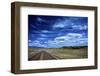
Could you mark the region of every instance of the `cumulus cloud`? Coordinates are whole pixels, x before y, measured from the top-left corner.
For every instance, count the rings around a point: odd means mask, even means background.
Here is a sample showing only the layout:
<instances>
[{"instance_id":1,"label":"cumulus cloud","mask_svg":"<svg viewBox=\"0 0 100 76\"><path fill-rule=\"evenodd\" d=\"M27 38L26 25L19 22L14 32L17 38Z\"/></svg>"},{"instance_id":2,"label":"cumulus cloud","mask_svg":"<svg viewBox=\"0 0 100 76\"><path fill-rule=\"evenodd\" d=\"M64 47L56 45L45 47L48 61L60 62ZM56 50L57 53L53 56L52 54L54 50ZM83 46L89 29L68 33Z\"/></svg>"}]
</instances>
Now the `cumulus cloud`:
<instances>
[{"instance_id":1,"label":"cumulus cloud","mask_svg":"<svg viewBox=\"0 0 100 76\"><path fill-rule=\"evenodd\" d=\"M57 48L60 47L58 48L62 47L61 42L62 41L53 40L49 40L47 41L48 47L49 48Z\"/></svg>"},{"instance_id":2,"label":"cumulus cloud","mask_svg":"<svg viewBox=\"0 0 100 76\"><path fill-rule=\"evenodd\" d=\"M33 41L29 40L29 46L39 47L50 48L55 48L59 47L60 49L60 47L71 46L86 46L88 43L88 38L83 36L85 35L84 34L76 33L68 33L68 34L61 36L56 37L50 40L51 39L43 38L39 38L36 40L32 42Z\"/></svg>"},{"instance_id":3,"label":"cumulus cloud","mask_svg":"<svg viewBox=\"0 0 100 76\"><path fill-rule=\"evenodd\" d=\"M64 28L66 25L60 23L56 23L56 25L55 23L53 27L56 28Z\"/></svg>"},{"instance_id":4,"label":"cumulus cloud","mask_svg":"<svg viewBox=\"0 0 100 76\"><path fill-rule=\"evenodd\" d=\"M70 29L75 30L87 30L88 29L88 25L86 24L78 24L74 22L73 22L70 20L64 20L59 22L58 22L53 25L53 27L54 29L59 28L64 28L68 29L70 26Z\"/></svg>"},{"instance_id":5,"label":"cumulus cloud","mask_svg":"<svg viewBox=\"0 0 100 76\"><path fill-rule=\"evenodd\" d=\"M67 19L59 21L53 25L53 28L63 28L69 25L70 24L70 20Z\"/></svg>"},{"instance_id":6,"label":"cumulus cloud","mask_svg":"<svg viewBox=\"0 0 100 76\"><path fill-rule=\"evenodd\" d=\"M41 37L36 39L37 40L31 41L33 40L29 40L29 46L35 47L39 47L50 48L58 48L59 46L59 48L67 46L86 46L88 43L88 39L89 38L85 37L84 33L68 33L62 36L61 34L61 36L57 36L51 39L46 37L45 38L43 33L43 35L41 34L40 33Z\"/></svg>"},{"instance_id":7,"label":"cumulus cloud","mask_svg":"<svg viewBox=\"0 0 100 76\"><path fill-rule=\"evenodd\" d=\"M67 40L77 38L81 38L82 36L82 34L76 33L69 33L63 36L57 37L56 36L55 40Z\"/></svg>"},{"instance_id":8,"label":"cumulus cloud","mask_svg":"<svg viewBox=\"0 0 100 76\"><path fill-rule=\"evenodd\" d=\"M80 30L84 30L88 29L88 26L86 25L73 25L72 28L78 30L79 29Z\"/></svg>"},{"instance_id":9,"label":"cumulus cloud","mask_svg":"<svg viewBox=\"0 0 100 76\"><path fill-rule=\"evenodd\" d=\"M30 19L29 24L29 38L27 38L31 40L28 40L29 44L29 48L30 46L37 47L53 48L58 48L68 46L87 46L88 42L88 18L86 17L77 17L67 16L69 17L65 16L40 16L36 15L38 16L30 16L29 19L30 17L29 21Z\"/></svg>"},{"instance_id":10,"label":"cumulus cloud","mask_svg":"<svg viewBox=\"0 0 100 76\"><path fill-rule=\"evenodd\" d=\"M41 33L42 34L38 34L43 37L48 36L46 35Z\"/></svg>"},{"instance_id":11,"label":"cumulus cloud","mask_svg":"<svg viewBox=\"0 0 100 76\"><path fill-rule=\"evenodd\" d=\"M83 35L84 34L76 33L68 33L67 36L73 38L81 38Z\"/></svg>"},{"instance_id":12,"label":"cumulus cloud","mask_svg":"<svg viewBox=\"0 0 100 76\"><path fill-rule=\"evenodd\" d=\"M42 30L41 32L43 35L43 33L45 34L50 33L48 34L52 33L55 33L55 30Z\"/></svg>"},{"instance_id":13,"label":"cumulus cloud","mask_svg":"<svg viewBox=\"0 0 100 76\"><path fill-rule=\"evenodd\" d=\"M38 40L46 40L46 38L42 37L38 38L36 39Z\"/></svg>"},{"instance_id":14,"label":"cumulus cloud","mask_svg":"<svg viewBox=\"0 0 100 76\"><path fill-rule=\"evenodd\" d=\"M66 35L64 36L56 37L55 40L64 41L65 40L69 40L70 38L70 37Z\"/></svg>"},{"instance_id":15,"label":"cumulus cloud","mask_svg":"<svg viewBox=\"0 0 100 76\"><path fill-rule=\"evenodd\" d=\"M84 37L82 34L76 33L68 33L68 34L63 36L57 37L53 40L52 41L48 41L48 44L49 46L58 47L71 46L78 46L83 45L81 46L86 46L88 42L88 38Z\"/></svg>"},{"instance_id":16,"label":"cumulus cloud","mask_svg":"<svg viewBox=\"0 0 100 76\"><path fill-rule=\"evenodd\" d=\"M40 41L36 40L31 42L30 41L29 46L34 47L46 47L46 45L41 43Z\"/></svg>"}]
</instances>

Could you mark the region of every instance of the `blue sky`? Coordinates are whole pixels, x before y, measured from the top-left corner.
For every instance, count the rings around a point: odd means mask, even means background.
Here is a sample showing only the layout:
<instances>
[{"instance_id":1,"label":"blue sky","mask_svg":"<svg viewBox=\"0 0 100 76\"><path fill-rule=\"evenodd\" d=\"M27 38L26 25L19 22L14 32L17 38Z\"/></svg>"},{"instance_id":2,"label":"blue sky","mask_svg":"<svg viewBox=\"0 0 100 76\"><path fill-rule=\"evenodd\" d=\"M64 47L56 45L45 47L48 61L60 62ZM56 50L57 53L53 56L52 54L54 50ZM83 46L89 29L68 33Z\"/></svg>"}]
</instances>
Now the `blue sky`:
<instances>
[{"instance_id":1,"label":"blue sky","mask_svg":"<svg viewBox=\"0 0 100 76\"><path fill-rule=\"evenodd\" d=\"M81 17L65 16L50 16L34 15L28 15L28 46L31 47L35 47L39 48L37 47L46 48L59 48L63 47L78 46L87 46L88 44L88 18L86 17Z\"/></svg>"}]
</instances>

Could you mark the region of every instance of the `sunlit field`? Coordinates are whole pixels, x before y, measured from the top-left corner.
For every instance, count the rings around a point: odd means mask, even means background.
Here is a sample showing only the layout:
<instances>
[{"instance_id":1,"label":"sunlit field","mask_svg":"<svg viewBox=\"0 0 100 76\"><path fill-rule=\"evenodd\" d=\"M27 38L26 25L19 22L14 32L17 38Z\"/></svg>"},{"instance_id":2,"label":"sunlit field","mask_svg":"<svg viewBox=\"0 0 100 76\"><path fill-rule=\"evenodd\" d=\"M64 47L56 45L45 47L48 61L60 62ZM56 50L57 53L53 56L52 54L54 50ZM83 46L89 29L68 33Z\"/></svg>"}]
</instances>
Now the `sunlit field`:
<instances>
[{"instance_id":1,"label":"sunlit field","mask_svg":"<svg viewBox=\"0 0 100 76\"><path fill-rule=\"evenodd\" d=\"M56 57L58 59L74 59L87 58L88 56L88 54L87 47L83 47L85 48L59 48L47 49L43 49L39 48L41 49L35 48L29 48L29 56L28 54L29 58L30 58L36 54L42 51L45 51L54 57ZM38 59L37 58L37 60L38 60Z\"/></svg>"}]
</instances>

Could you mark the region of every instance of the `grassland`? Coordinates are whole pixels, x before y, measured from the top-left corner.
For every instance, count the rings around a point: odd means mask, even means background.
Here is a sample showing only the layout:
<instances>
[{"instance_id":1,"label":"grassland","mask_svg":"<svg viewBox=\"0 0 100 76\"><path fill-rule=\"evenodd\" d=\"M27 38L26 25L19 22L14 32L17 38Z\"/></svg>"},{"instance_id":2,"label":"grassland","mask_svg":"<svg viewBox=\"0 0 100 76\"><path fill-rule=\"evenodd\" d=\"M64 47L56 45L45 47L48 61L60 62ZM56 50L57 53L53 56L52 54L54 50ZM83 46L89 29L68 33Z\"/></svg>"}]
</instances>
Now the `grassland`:
<instances>
[{"instance_id":1,"label":"grassland","mask_svg":"<svg viewBox=\"0 0 100 76\"><path fill-rule=\"evenodd\" d=\"M48 49L36 48L29 48L29 54L28 52L29 55L27 56L31 57L37 53L41 51L45 51L52 55L53 56L54 56L60 59L74 59L87 58L88 56L88 52L87 47L82 47L84 48L51 48L53 49L49 48Z\"/></svg>"}]
</instances>

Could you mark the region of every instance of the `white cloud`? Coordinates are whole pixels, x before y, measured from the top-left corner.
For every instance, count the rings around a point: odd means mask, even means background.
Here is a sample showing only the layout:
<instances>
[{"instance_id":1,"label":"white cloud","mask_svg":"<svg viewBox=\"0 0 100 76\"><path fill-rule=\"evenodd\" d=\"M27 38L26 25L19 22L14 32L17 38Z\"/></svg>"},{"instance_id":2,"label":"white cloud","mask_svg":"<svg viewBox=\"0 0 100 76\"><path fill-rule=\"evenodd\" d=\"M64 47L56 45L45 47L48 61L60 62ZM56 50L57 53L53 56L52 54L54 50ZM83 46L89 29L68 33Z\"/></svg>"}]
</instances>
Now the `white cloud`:
<instances>
[{"instance_id":1,"label":"white cloud","mask_svg":"<svg viewBox=\"0 0 100 76\"><path fill-rule=\"evenodd\" d=\"M83 34L75 33L70 33L66 34L67 35L57 37L52 40L47 40L44 38L40 38L39 41L37 40L34 41L29 43L29 47L30 46L38 47L37 46L39 47L50 48L59 48L57 47L61 48L59 47L70 46L83 46L88 44L88 38L84 37L84 35ZM42 44L41 41L44 40L44 41Z\"/></svg>"},{"instance_id":2,"label":"white cloud","mask_svg":"<svg viewBox=\"0 0 100 76\"><path fill-rule=\"evenodd\" d=\"M47 35L43 34L39 34L40 36L45 37Z\"/></svg>"},{"instance_id":3,"label":"white cloud","mask_svg":"<svg viewBox=\"0 0 100 76\"><path fill-rule=\"evenodd\" d=\"M52 41L48 41L49 46L58 47L71 46L78 46L87 45L88 41L88 38L83 37L82 34L76 33L68 33L67 35L63 36L57 37L53 40Z\"/></svg>"},{"instance_id":4,"label":"white cloud","mask_svg":"<svg viewBox=\"0 0 100 76\"><path fill-rule=\"evenodd\" d=\"M39 37L41 38L37 38L37 40L45 40L47 38L45 38Z\"/></svg>"},{"instance_id":5,"label":"white cloud","mask_svg":"<svg viewBox=\"0 0 100 76\"><path fill-rule=\"evenodd\" d=\"M83 35L84 34L74 33L68 33L67 36L73 38L81 38Z\"/></svg>"},{"instance_id":6,"label":"white cloud","mask_svg":"<svg viewBox=\"0 0 100 76\"><path fill-rule=\"evenodd\" d=\"M56 28L62 28L66 26L67 25L65 25L61 23L56 23L58 24L54 24L53 27Z\"/></svg>"},{"instance_id":7,"label":"white cloud","mask_svg":"<svg viewBox=\"0 0 100 76\"><path fill-rule=\"evenodd\" d=\"M55 23L53 26L53 28L63 28L69 25L70 24L70 20L64 19L66 20L61 21L63 20L59 21L57 22L59 23Z\"/></svg>"},{"instance_id":8,"label":"white cloud","mask_svg":"<svg viewBox=\"0 0 100 76\"><path fill-rule=\"evenodd\" d=\"M63 36L57 37L56 36L55 40L64 41L64 40L68 40L76 38L80 38L84 35L83 34L75 33L69 33Z\"/></svg>"},{"instance_id":9,"label":"white cloud","mask_svg":"<svg viewBox=\"0 0 100 76\"><path fill-rule=\"evenodd\" d=\"M58 47L62 47L61 42L60 41L52 40L48 40L48 42L47 43L49 48L55 47L54 48Z\"/></svg>"},{"instance_id":10,"label":"white cloud","mask_svg":"<svg viewBox=\"0 0 100 76\"><path fill-rule=\"evenodd\" d=\"M85 30L89 27L86 25L73 25L72 28L74 29Z\"/></svg>"},{"instance_id":11,"label":"white cloud","mask_svg":"<svg viewBox=\"0 0 100 76\"><path fill-rule=\"evenodd\" d=\"M30 40L28 40L28 42L33 42Z\"/></svg>"},{"instance_id":12,"label":"white cloud","mask_svg":"<svg viewBox=\"0 0 100 76\"><path fill-rule=\"evenodd\" d=\"M69 40L71 38L69 36L65 35L64 36L56 37L55 40L64 41L65 40Z\"/></svg>"},{"instance_id":13,"label":"white cloud","mask_svg":"<svg viewBox=\"0 0 100 76\"><path fill-rule=\"evenodd\" d=\"M46 47L46 45L45 44L41 44L40 41L36 40L34 41L29 43L29 47L30 46L34 47L32 46L37 47Z\"/></svg>"},{"instance_id":14,"label":"white cloud","mask_svg":"<svg viewBox=\"0 0 100 76\"><path fill-rule=\"evenodd\" d=\"M55 33L51 30L42 30L41 33Z\"/></svg>"}]
</instances>

